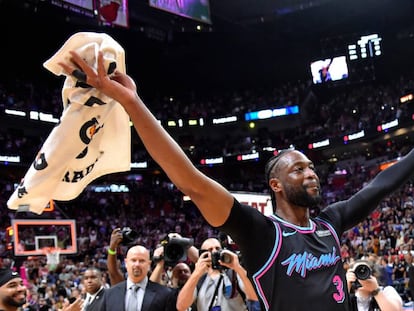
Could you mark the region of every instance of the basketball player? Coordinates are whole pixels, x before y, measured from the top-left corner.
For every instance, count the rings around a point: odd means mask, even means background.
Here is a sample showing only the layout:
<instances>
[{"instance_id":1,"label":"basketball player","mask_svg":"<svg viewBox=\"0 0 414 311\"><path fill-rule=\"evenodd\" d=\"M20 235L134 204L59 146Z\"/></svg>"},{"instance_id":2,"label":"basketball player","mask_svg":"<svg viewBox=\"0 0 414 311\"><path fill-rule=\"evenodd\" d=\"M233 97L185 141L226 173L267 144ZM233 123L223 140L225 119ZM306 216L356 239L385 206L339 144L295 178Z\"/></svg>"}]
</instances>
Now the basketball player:
<instances>
[{"instance_id":1,"label":"basketball player","mask_svg":"<svg viewBox=\"0 0 414 311\"><path fill-rule=\"evenodd\" d=\"M274 215L267 217L254 208L240 204L224 187L198 170L180 147L158 122L137 94L135 84L129 76L118 73L110 76L105 72L102 53L100 53L97 70L91 67L75 52L71 52L72 64L64 63L60 64L66 72L81 78L89 85L97 89L121 104L129 114L137 132L149 153L167 174L173 183L196 204L205 219L213 226L230 235L240 248L244 264L255 287L265 310L282 311L323 310L338 311L349 310L349 297L345 275L340 254L340 238L344 231L348 230L362 221L376 208L381 200L406 182L414 171L414 150L409 153L397 163L378 174L369 184L348 199L330 205L323 209L317 217L311 218L309 209L321 203L321 186L312 161L304 154L295 150L285 150L269 160L266 166L266 178L271 191L274 209Z\"/></svg>"}]
</instances>

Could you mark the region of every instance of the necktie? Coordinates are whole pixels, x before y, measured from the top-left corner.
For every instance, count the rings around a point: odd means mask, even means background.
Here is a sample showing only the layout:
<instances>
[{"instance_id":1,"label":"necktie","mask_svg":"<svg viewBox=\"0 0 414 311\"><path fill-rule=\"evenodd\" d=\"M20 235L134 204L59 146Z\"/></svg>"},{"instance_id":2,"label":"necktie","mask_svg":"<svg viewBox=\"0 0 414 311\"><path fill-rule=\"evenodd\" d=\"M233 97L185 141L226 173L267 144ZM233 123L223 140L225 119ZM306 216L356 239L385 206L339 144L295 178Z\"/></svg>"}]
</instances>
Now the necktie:
<instances>
[{"instance_id":1,"label":"necktie","mask_svg":"<svg viewBox=\"0 0 414 311\"><path fill-rule=\"evenodd\" d=\"M138 311L141 311L143 302L144 295L145 291L143 287L139 286L138 285L137 292L138 309Z\"/></svg>"},{"instance_id":2,"label":"necktie","mask_svg":"<svg viewBox=\"0 0 414 311\"><path fill-rule=\"evenodd\" d=\"M92 296L88 296L88 297L85 302L84 305L83 311L84 310L86 311L91 303L92 299Z\"/></svg>"},{"instance_id":3,"label":"necktie","mask_svg":"<svg viewBox=\"0 0 414 311\"><path fill-rule=\"evenodd\" d=\"M127 306L126 311L137 311L138 309L138 300L137 293L139 289L139 286L136 284L134 284L130 289L131 292L130 293L129 299L127 303Z\"/></svg>"}]
</instances>

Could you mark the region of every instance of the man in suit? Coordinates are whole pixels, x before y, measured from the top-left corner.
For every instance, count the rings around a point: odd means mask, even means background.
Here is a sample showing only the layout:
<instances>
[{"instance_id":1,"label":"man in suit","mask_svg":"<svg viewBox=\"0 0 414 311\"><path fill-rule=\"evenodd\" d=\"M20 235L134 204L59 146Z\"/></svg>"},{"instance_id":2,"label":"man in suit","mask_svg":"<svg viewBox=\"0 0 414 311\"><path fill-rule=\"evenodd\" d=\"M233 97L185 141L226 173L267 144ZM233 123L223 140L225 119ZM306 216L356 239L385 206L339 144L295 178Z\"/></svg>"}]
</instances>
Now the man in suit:
<instances>
[{"instance_id":1,"label":"man in suit","mask_svg":"<svg viewBox=\"0 0 414 311\"><path fill-rule=\"evenodd\" d=\"M105 293L105 289L103 285L102 273L98 268L92 267L87 269L84 273L83 278L83 284L86 292L86 296L83 307L83 311L98 311L102 309L103 298Z\"/></svg>"},{"instance_id":2,"label":"man in suit","mask_svg":"<svg viewBox=\"0 0 414 311\"><path fill-rule=\"evenodd\" d=\"M176 311L176 295L172 289L149 280L148 275L151 266L150 253L148 249L141 245L137 245L130 248L127 253L125 260L125 264L128 276L126 280L119 283L106 290L102 310L108 311ZM130 305L135 301L135 306Z\"/></svg>"}]
</instances>

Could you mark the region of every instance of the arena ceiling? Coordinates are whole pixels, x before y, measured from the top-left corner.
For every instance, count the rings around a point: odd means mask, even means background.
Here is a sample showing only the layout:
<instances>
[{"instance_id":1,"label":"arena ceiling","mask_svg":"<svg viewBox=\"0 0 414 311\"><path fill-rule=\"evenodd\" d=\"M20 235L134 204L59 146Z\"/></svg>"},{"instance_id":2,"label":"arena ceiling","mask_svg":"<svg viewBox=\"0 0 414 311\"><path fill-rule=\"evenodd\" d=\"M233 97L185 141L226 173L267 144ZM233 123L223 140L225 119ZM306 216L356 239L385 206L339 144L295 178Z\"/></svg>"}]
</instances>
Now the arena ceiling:
<instances>
[{"instance_id":1,"label":"arena ceiling","mask_svg":"<svg viewBox=\"0 0 414 311\"><path fill-rule=\"evenodd\" d=\"M157 88L162 82L164 88L171 85L171 89L184 88L189 83L195 89L200 85L204 90L207 82L213 87L228 86L231 82L234 86L274 84L276 79L296 79L300 75L307 77L310 60L332 54L323 55L324 45L331 48L348 34L379 32L388 38L398 38L400 29L414 43L414 29L413 25L414 1L410 0L243 0L210 0L211 25L204 24L202 31L196 31L195 26L200 23L150 7L149 0L129 0L130 28L106 27L98 24L96 20L67 10L57 10L53 4L64 0L0 0L0 26L5 30L3 38L14 50L3 49L5 59L19 58L19 63L25 61L28 65L15 67L13 60L4 65L11 66L13 71L30 69L34 66L41 70L39 64L57 48L68 35L76 31L99 30L113 34L128 51L130 68L140 70L133 76L146 77L148 86ZM30 51L32 57L27 59L24 38L37 37L37 48ZM407 41L400 46L407 47Z\"/></svg>"},{"instance_id":2,"label":"arena ceiling","mask_svg":"<svg viewBox=\"0 0 414 311\"><path fill-rule=\"evenodd\" d=\"M394 18L407 17L414 13L414 5L412 0L363 0L350 0L346 1L336 0L209 0L213 32L235 32L264 31L274 36L288 32L295 33L317 34L321 32L329 32L330 28L347 27L351 28L369 23L388 23L388 27L393 26ZM137 21L154 18L162 24L174 17L167 13L165 20L161 14L152 8L148 8L148 0L129 1L131 17ZM174 19L174 24L181 24ZM182 23L186 22L181 19Z\"/></svg>"}]
</instances>

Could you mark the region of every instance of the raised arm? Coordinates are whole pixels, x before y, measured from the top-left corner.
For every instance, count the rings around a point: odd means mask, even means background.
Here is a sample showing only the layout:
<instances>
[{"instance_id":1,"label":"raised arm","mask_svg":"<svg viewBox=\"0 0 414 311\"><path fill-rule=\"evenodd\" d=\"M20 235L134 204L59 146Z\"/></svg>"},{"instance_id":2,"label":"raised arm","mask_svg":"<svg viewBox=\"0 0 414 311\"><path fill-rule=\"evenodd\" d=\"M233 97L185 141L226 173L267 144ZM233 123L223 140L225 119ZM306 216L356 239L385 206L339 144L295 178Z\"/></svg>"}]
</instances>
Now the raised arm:
<instances>
[{"instance_id":1,"label":"raised arm","mask_svg":"<svg viewBox=\"0 0 414 311\"><path fill-rule=\"evenodd\" d=\"M119 72L109 77L104 69L102 52L98 55L98 71L90 67L76 52L71 52L72 60L76 68L63 63L59 63L65 71L77 77L82 77L76 69L81 69L86 75L85 82L120 103L129 115L138 134L150 155L158 163L178 189L191 198L209 224L213 226L219 226L223 224L229 215L233 202L233 197L225 188L199 171L185 154L181 148L159 123L137 94L135 84L130 77Z\"/></svg>"},{"instance_id":2,"label":"raised arm","mask_svg":"<svg viewBox=\"0 0 414 311\"><path fill-rule=\"evenodd\" d=\"M346 203L342 209L343 216L342 216L346 223L345 230L349 229L365 219L378 205L384 198L392 193L405 184L413 174L414 168L414 149L413 149L397 162L391 166L377 174L371 182L346 201ZM337 203L332 205L333 207L342 203Z\"/></svg>"},{"instance_id":3,"label":"raised arm","mask_svg":"<svg viewBox=\"0 0 414 311\"><path fill-rule=\"evenodd\" d=\"M211 264L211 255L209 252L205 252L200 256L198 260L195 264L195 268L191 275L181 289L179 293L177 298L176 307L178 311L184 311L188 309L195 301L197 296L195 296L195 292L199 281L202 276L207 273L208 269ZM198 295L198 291L196 294Z\"/></svg>"},{"instance_id":4,"label":"raised arm","mask_svg":"<svg viewBox=\"0 0 414 311\"><path fill-rule=\"evenodd\" d=\"M116 228L112 231L111 235L107 258L107 264L109 277L111 286L112 286L125 280L122 272L118 264L117 251L118 247L122 240L121 228Z\"/></svg>"},{"instance_id":5,"label":"raised arm","mask_svg":"<svg viewBox=\"0 0 414 311\"><path fill-rule=\"evenodd\" d=\"M153 258L153 262L155 259L156 263L156 264L154 268L151 273L150 278L151 281L164 285L168 285L163 282L162 277L162 276L164 272L165 264L164 266L163 252L164 246L159 246L161 247L157 247L154 251Z\"/></svg>"}]
</instances>

